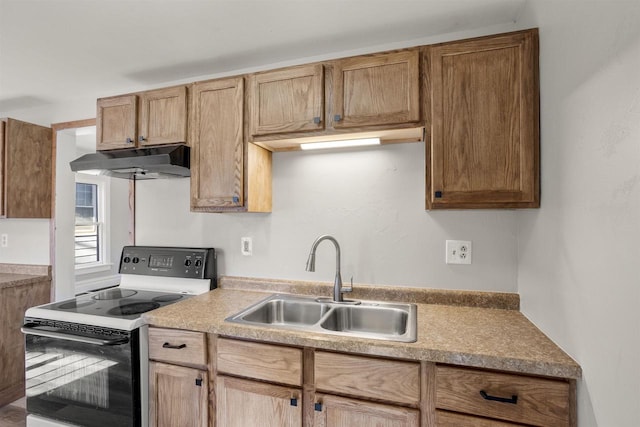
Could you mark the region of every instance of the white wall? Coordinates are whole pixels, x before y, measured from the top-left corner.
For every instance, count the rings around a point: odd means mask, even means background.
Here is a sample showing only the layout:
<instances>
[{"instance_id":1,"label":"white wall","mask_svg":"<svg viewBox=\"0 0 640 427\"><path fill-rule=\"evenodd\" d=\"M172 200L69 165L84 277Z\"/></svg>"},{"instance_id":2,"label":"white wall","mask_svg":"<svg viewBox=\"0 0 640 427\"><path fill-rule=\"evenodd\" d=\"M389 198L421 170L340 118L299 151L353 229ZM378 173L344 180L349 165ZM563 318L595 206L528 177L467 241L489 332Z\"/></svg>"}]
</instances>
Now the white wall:
<instances>
[{"instance_id":1,"label":"white wall","mask_svg":"<svg viewBox=\"0 0 640 427\"><path fill-rule=\"evenodd\" d=\"M0 234L8 234L8 247L0 247L0 263L33 264L50 265L50 251L49 246L50 238L49 234L50 226L50 220L46 219L0 219Z\"/></svg>"},{"instance_id":2,"label":"white wall","mask_svg":"<svg viewBox=\"0 0 640 427\"><path fill-rule=\"evenodd\" d=\"M519 239L518 285L524 313L580 363L585 376L579 384L579 426L632 427L640 425L640 318L637 314L640 303L640 163L640 1L557 2L531 1L523 16L523 24L540 27L541 55L541 106L542 198L540 210L522 212L519 217Z\"/></svg>"},{"instance_id":3,"label":"white wall","mask_svg":"<svg viewBox=\"0 0 640 427\"><path fill-rule=\"evenodd\" d=\"M212 246L221 249L220 274L275 278L333 281L335 269L335 253L330 243L322 243L319 248L316 273L305 272L304 267L312 242L321 234L333 234L341 244L344 281L353 276L355 283L363 283L506 291L516 292L516 211L451 211L429 212L424 210L424 143L408 143L351 151L275 153L273 159L273 212L269 214L227 214L193 213L189 212L189 181L185 179L137 182L136 237L138 244L161 245L171 244ZM473 240L473 265L445 265L444 258L445 239ZM252 237L254 256L246 257L240 254L240 238L244 236Z\"/></svg>"}]
</instances>

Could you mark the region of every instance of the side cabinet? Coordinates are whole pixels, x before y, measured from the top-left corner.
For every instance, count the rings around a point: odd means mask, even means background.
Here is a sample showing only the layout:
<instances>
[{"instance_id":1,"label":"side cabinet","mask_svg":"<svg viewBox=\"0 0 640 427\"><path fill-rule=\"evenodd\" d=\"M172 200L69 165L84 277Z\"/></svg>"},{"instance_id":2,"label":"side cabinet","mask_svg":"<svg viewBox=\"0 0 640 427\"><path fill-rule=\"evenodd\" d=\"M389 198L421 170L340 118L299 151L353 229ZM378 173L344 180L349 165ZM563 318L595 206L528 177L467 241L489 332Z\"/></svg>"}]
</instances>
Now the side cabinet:
<instances>
[{"instance_id":1,"label":"side cabinet","mask_svg":"<svg viewBox=\"0 0 640 427\"><path fill-rule=\"evenodd\" d=\"M530 208L539 206L539 115L538 34L536 29L513 33L437 45L428 48L432 122L431 137L427 142L426 208L430 209L443 208Z\"/></svg>"},{"instance_id":2,"label":"side cabinet","mask_svg":"<svg viewBox=\"0 0 640 427\"><path fill-rule=\"evenodd\" d=\"M149 328L149 423L150 427L170 427L174 426L195 427L207 427L209 415L209 378L207 368L207 352L206 337L205 333L158 328Z\"/></svg>"},{"instance_id":3,"label":"side cabinet","mask_svg":"<svg viewBox=\"0 0 640 427\"><path fill-rule=\"evenodd\" d=\"M8 118L0 120L0 218L51 218L52 176L52 132L50 128Z\"/></svg>"}]
</instances>

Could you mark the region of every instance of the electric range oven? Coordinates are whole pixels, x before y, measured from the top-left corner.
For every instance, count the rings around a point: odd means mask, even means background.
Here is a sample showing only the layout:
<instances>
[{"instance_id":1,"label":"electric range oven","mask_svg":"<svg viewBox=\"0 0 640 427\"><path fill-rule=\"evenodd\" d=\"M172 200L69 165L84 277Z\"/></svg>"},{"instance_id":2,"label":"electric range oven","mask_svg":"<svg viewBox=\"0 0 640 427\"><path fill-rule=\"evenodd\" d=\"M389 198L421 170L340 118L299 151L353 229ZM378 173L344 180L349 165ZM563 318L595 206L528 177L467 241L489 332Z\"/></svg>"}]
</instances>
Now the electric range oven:
<instances>
[{"instance_id":1,"label":"electric range oven","mask_svg":"<svg viewBox=\"0 0 640 427\"><path fill-rule=\"evenodd\" d=\"M216 253L214 248L190 248L126 246L123 250L120 262L121 281L119 286L28 309L23 327L26 343L26 369L27 427L51 426L115 427L148 426L148 329L141 317L142 313L204 293L216 287Z\"/></svg>"}]
</instances>

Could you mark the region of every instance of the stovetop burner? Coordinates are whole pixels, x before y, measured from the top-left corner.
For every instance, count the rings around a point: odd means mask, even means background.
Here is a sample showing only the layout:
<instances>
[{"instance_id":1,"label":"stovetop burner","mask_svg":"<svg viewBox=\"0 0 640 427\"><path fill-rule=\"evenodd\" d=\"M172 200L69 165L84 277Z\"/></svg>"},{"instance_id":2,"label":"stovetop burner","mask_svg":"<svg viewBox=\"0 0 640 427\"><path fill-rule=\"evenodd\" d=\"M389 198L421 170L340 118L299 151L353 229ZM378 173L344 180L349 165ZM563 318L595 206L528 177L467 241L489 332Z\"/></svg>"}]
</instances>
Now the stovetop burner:
<instances>
[{"instance_id":1,"label":"stovetop burner","mask_svg":"<svg viewBox=\"0 0 640 427\"><path fill-rule=\"evenodd\" d=\"M81 301L75 300L71 300L64 303L57 305L58 310L59 309L65 310L72 309L76 309L84 307L89 306L95 303L95 301L91 300Z\"/></svg>"},{"instance_id":2,"label":"stovetop burner","mask_svg":"<svg viewBox=\"0 0 640 427\"><path fill-rule=\"evenodd\" d=\"M111 288L113 289L109 289L102 291L98 292L97 294L92 296L93 299L98 300L112 300L126 298L130 297L138 293L137 291L129 289Z\"/></svg>"},{"instance_id":3,"label":"stovetop burner","mask_svg":"<svg viewBox=\"0 0 640 427\"><path fill-rule=\"evenodd\" d=\"M137 302L132 302L110 309L106 314L113 315L121 315L125 316L139 314L152 310L161 306L159 303L151 301L135 301Z\"/></svg>"}]
</instances>

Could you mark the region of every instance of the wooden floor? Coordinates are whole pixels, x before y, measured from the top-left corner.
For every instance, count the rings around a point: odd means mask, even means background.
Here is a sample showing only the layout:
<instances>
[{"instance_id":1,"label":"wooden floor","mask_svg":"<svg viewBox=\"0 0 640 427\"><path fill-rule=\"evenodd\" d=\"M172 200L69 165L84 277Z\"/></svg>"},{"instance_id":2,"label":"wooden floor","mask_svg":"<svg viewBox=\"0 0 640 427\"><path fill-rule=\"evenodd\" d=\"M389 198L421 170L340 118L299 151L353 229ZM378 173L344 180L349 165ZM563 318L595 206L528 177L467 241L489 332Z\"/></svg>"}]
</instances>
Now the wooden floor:
<instances>
[{"instance_id":1,"label":"wooden floor","mask_svg":"<svg viewBox=\"0 0 640 427\"><path fill-rule=\"evenodd\" d=\"M26 427L26 400L23 396L23 398L3 407L0 407L0 427Z\"/></svg>"}]
</instances>

